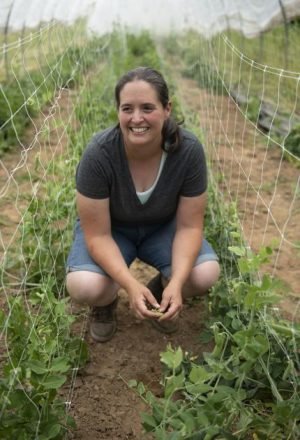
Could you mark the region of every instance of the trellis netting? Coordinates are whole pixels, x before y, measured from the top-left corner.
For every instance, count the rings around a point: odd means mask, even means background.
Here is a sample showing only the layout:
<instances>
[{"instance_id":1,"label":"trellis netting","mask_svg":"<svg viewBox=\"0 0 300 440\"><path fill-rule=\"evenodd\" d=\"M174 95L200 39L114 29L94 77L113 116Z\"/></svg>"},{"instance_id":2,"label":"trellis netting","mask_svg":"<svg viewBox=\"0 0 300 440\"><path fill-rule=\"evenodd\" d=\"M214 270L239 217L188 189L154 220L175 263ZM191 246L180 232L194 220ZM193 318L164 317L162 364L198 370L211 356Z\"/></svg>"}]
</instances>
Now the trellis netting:
<instances>
[{"instance_id":1,"label":"trellis netting","mask_svg":"<svg viewBox=\"0 0 300 440\"><path fill-rule=\"evenodd\" d=\"M40 1L2 0L0 7L1 46L0 77L0 302L1 339L0 360L3 377L0 383L0 438L61 438L72 423L68 418L70 408L76 412L75 389L78 397L80 390L76 381L78 371L86 358L85 338L87 311L83 311L72 338L70 306L65 288L65 260L72 238L72 227L76 213L74 173L83 149L94 132L116 122L116 114L112 97L113 86L120 73L132 63L151 63L164 71L171 83L174 102L181 101L183 115L205 144L210 172L210 180L219 198L208 204L210 223L208 228L222 261L222 283L209 304L212 310L215 300L220 300L220 315L214 323L214 331L219 330L216 347L221 353L215 365L218 370L212 393L217 394L217 385L235 372L248 355L249 361L239 379L237 395L248 379L249 364L258 376L248 382L269 391L267 406L243 404L243 397L231 411L245 409L240 420L234 419L232 429L244 430L256 410L261 418L253 420L263 429L276 432L261 438L280 439L286 425L291 439L296 440L299 429L299 397L299 304L300 207L299 146L300 107L299 97L300 63L297 25L292 24L287 31L275 29L271 39L266 31L279 23L286 24L299 16L300 1L185 0L145 1ZM148 53L149 41L136 32L145 28L168 37L156 39L159 59ZM289 293L279 306L273 306L273 281L281 279L280 293ZM193 384L186 388L190 403L200 399L189 394L206 371L193 369ZM227 349L231 343L240 357L228 367ZM273 412L280 422L275 426L266 418ZM238 299L226 315L225 303ZM205 382L202 402L210 394ZM243 274L250 268L252 282ZM60 401L55 393L64 386ZM288 324L282 322L281 313L289 318ZM245 439L245 430L235 438ZM135 30L137 40L126 29ZM169 418L168 423L179 415L174 413ZM234 324L229 331L226 320ZM253 439L257 431L252 426Z\"/></svg>"},{"instance_id":2,"label":"trellis netting","mask_svg":"<svg viewBox=\"0 0 300 440\"><path fill-rule=\"evenodd\" d=\"M2 0L0 7L0 27L8 26L13 29L36 27L41 23L56 20L71 24L79 17L87 16L87 25L90 30L100 34L111 30L114 23L118 22L134 30L151 29L152 32L165 33L173 29L177 31L187 28L197 29L200 33L208 37L229 27L241 31L247 36L254 36L283 21L299 16L300 12L300 0L268 0L264 1L256 0L154 0L150 2L143 0L129 0L125 2L121 0L113 0L109 1L103 0L69 0L62 2L58 0L49 0L45 2L38 0L27 1L23 0Z\"/></svg>"}]
</instances>

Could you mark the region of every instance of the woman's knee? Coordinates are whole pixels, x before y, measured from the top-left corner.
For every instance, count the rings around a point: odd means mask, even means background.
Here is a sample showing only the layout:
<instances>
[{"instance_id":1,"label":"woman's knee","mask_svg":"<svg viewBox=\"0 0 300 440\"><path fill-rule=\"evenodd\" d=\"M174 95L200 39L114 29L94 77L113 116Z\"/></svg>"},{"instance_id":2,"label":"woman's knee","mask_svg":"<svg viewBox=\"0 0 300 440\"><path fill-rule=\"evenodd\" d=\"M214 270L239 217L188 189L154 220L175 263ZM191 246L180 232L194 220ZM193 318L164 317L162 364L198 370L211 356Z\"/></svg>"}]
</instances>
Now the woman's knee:
<instances>
[{"instance_id":1,"label":"woman's knee","mask_svg":"<svg viewBox=\"0 0 300 440\"><path fill-rule=\"evenodd\" d=\"M112 297L112 301L117 293L118 287L112 279L106 276L94 272L84 271L74 271L68 273L66 279L66 287L69 294L73 300L79 303L86 303L92 305L103 301L109 303Z\"/></svg>"},{"instance_id":2,"label":"woman's knee","mask_svg":"<svg viewBox=\"0 0 300 440\"><path fill-rule=\"evenodd\" d=\"M207 292L217 281L220 275L220 267L218 261L213 260L211 261L207 261L198 265L193 268L190 276L186 284L186 289L187 296L193 296L200 295Z\"/></svg>"}]
</instances>

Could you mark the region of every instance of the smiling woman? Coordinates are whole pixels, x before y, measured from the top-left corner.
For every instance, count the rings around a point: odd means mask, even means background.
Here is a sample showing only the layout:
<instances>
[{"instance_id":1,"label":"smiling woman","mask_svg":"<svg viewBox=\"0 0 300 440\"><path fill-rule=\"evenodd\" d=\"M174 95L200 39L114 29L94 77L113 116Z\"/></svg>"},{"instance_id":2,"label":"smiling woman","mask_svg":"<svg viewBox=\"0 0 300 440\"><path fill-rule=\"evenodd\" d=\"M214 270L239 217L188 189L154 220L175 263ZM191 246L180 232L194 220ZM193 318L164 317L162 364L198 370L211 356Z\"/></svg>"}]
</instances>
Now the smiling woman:
<instances>
[{"instance_id":1,"label":"smiling woman","mask_svg":"<svg viewBox=\"0 0 300 440\"><path fill-rule=\"evenodd\" d=\"M117 294L120 287L126 290L132 310L139 319L148 319L160 331L170 333L177 330L179 315L184 297L204 294L215 282L219 275L218 257L203 237L203 223L206 200L207 175L203 146L193 134L181 128L172 118L167 84L160 72L148 67L139 67L124 74L116 85L115 94L119 121L117 125L97 134L88 145L78 166L76 176L78 217L75 227L75 237L67 263L67 289L74 300L91 305L90 333L95 340L102 342L109 340L116 331ZM132 276L129 267L136 257L158 270L158 275L145 286Z\"/></svg>"}]
</instances>

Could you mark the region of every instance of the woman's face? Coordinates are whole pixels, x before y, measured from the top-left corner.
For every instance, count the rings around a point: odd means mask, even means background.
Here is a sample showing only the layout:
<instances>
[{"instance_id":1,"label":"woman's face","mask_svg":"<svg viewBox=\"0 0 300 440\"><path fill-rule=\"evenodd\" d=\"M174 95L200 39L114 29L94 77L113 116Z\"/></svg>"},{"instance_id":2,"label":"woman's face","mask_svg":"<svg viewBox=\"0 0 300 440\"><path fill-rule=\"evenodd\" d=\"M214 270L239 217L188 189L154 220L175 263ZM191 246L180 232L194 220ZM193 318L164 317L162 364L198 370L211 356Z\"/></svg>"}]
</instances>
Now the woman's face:
<instances>
[{"instance_id":1,"label":"woman's face","mask_svg":"<svg viewBox=\"0 0 300 440\"><path fill-rule=\"evenodd\" d=\"M170 115L170 103L165 109L162 105L153 86L147 82L142 80L136 80L125 84L120 93L120 103L118 111L118 116L121 130L127 147L134 147L150 145L154 146L161 147L162 135L162 129L164 122Z\"/></svg>"}]
</instances>

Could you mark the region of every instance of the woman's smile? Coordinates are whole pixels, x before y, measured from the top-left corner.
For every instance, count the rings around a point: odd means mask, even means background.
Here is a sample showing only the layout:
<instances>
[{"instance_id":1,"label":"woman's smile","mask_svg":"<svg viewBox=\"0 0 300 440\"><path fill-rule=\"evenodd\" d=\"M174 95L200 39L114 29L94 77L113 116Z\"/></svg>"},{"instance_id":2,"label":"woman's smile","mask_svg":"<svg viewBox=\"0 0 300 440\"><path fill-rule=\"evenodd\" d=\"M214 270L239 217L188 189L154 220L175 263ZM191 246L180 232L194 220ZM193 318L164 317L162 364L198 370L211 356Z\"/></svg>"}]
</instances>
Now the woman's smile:
<instances>
[{"instance_id":1,"label":"woman's smile","mask_svg":"<svg viewBox=\"0 0 300 440\"><path fill-rule=\"evenodd\" d=\"M133 133L142 134L149 130L149 127L131 127L129 128Z\"/></svg>"}]
</instances>

